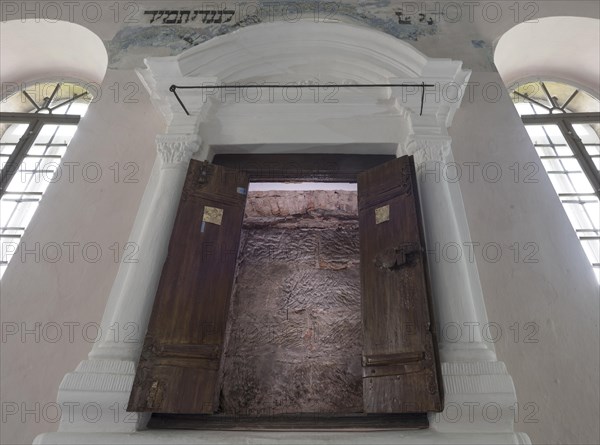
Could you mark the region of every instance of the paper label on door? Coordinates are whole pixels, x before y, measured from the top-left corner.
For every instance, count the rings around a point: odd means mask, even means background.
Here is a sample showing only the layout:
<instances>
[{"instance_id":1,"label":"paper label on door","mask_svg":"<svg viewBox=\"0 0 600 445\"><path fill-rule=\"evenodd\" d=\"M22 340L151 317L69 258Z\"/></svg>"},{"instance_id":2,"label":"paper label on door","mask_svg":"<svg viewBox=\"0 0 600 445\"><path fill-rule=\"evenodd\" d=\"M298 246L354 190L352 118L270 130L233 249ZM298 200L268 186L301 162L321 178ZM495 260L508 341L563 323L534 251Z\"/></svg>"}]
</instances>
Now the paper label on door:
<instances>
[{"instance_id":1,"label":"paper label on door","mask_svg":"<svg viewBox=\"0 0 600 445\"><path fill-rule=\"evenodd\" d=\"M379 224L390 220L390 207L391 206L387 205L386 206L380 207L375 209L375 216L376 224Z\"/></svg>"},{"instance_id":2,"label":"paper label on door","mask_svg":"<svg viewBox=\"0 0 600 445\"><path fill-rule=\"evenodd\" d=\"M208 206L205 206L204 211L203 222L213 223L211 224L221 225L222 221L223 213L223 209L216 208Z\"/></svg>"}]
</instances>

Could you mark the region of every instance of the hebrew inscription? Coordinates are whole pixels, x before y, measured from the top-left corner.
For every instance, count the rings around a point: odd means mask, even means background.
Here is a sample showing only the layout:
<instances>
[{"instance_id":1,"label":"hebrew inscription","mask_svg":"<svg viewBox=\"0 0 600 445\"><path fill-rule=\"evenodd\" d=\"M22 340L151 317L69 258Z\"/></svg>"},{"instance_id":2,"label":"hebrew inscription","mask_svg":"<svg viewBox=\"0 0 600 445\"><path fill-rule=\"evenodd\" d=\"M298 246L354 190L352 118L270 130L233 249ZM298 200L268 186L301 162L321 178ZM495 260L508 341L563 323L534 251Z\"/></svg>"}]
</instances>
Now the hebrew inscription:
<instances>
[{"instance_id":1,"label":"hebrew inscription","mask_svg":"<svg viewBox=\"0 0 600 445\"><path fill-rule=\"evenodd\" d=\"M144 11L144 15L150 18L149 23L152 24L158 23L163 24L185 24L193 22L199 22L205 24L220 24L229 23L232 19L235 13L235 10L224 9L218 10L208 9L210 10L154 10Z\"/></svg>"}]
</instances>

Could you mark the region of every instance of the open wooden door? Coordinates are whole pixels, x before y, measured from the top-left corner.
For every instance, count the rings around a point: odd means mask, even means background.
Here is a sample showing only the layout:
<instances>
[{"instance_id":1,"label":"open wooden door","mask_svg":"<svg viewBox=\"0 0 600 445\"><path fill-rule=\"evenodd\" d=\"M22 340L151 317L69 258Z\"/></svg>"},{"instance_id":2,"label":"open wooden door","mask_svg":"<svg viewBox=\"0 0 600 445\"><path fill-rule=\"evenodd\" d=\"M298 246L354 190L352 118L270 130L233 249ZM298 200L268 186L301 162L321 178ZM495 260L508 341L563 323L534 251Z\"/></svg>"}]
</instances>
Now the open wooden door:
<instances>
[{"instance_id":1,"label":"open wooden door","mask_svg":"<svg viewBox=\"0 0 600 445\"><path fill-rule=\"evenodd\" d=\"M361 173L358 177L358 185L363 332L363 389L364 409L365 413L402 413L439 411L443 409L442 383L432 316L430 290L427 276L426 255L413 156L404 156Z\"/></svg>"},{"instance_id":2,"label":"open wooden door","mask_svg":"<svg viewBox=\"0 0 600 445\"><path fill-rule=\"evenodd\" d=\"M127 411L148 411L160 413L213 413L218 407L218 372L222 353L230 300L235 271L249 177L239 171L192 160L189 167L170 241L167 258L164 264Z\"/></svg>"}]
</instances>

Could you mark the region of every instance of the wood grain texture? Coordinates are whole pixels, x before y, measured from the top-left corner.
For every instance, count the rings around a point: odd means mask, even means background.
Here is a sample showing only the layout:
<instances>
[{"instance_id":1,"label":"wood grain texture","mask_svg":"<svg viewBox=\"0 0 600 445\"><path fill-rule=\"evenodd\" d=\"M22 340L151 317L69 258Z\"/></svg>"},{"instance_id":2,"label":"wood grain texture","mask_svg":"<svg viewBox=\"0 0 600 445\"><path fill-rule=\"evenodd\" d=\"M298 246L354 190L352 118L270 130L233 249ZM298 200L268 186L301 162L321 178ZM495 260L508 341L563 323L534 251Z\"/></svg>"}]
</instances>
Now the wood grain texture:
<instances>
[{"instance_id":1,"label":"wood grain texture","mask_svg":"<svg viewBox=\"0 0 600 445\"><path fill-rule=\"evenodd\" d=\"M317 154L218 154L214 158L212 163L243 171L249 175L250 181L265 182L304 181L329 182L356 182L357 175L366 170L391 160L395 157L388 155Z\"/></svg>"},{"instance_id":2,"label":"wood grain texture","mask_svg":"<svg viewBox=\"0 0 600 445\"><path fill-rule=\"evenodd\" d=\"M129 411L148 411L166 413L213 413L217 407L218 370L223 350L223 343L236 264L248 182L248 175L229 169L191 160L187 174L169 245L167 258L164 264L128 407ZM222 209L223 213L220 225L202 220L206 206Z\"/></svg>"},{"instance_id":3,"label":"wood grain texture","mask_svg":"<svg viewBox=\"0 0 600 445\"><path fill-rule=\"evenodd\" d=\"M274 170L248 167L246 173L195 161L191 162L184 188L132 392L128 410L172 414L213 414L218 408L219 369L222 365L223 345L230 306L230 299L249 179L279 181L284 180L359 181L359 203L362 325L364 340L362 363L364 418L358 422L358 428L377 428L392 419L392 427L423 428L427 424L410 422L424 417L384 417L389 414L440 411L443 406L442 383L432 314L422 225L413 159L406 157L385 163L381 157L358 157L349 163L334 164L335 155L319 155L301 160L295 171L288 168L295 162L293 155L276 158L280 165ZM337 415L317 420L300 415L296 420L289 417L256 423L270 429L354 428L346 416L340 423ZM194 422L200 419L214 429L225 417L216 416L194 416ZM238 167L245 163L242 155L236 155L224 162ZM218 217L203 221L207 206L218 210ZM384 217L376 218L376 209L389 206ZM244 420L238 426L243 429L256 420L252 417ZM313 162L322 165L315 173ZM268 156L261 160L270 162L275 158ZM327 156L333 156L327 165Z\"/></svg>"},{"instance_id":4,"label":"wood grain texture","mask_svg":"<svg viewBox=\"0 0 600 445\"><path fill-rule=\"evenodd\" d=\"M423 234L413 157L406 156L368 170L358 177L363 336L363 400L365 413L400 413L442 411L443 397L432 314ZM376 209L389 205L389 219L383 222L377 219Z\"/></svg>"}]
</instances>

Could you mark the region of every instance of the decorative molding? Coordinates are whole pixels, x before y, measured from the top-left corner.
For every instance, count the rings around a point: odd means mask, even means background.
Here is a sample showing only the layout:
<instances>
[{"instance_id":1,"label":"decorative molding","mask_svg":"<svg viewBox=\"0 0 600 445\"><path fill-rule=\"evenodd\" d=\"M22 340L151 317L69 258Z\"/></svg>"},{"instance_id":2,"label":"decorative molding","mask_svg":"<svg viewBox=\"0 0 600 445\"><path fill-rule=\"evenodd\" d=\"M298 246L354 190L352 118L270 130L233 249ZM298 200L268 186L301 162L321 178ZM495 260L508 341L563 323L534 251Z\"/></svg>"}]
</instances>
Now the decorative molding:
<instances>
[{"instance_id":1,"label":"decorative molding","mask_svg":"<svg viewBox=\"0 0 600 445\"><path fill-rule=\"evenodd\" d=\"M105 374L101 373L79 373L75 372L66 374L59 388L62 391L83 391L106 392L129 392L132 387L134 375Z\"/></svg>"},{"instance_id":2,"label":"decorative molding","mask_svg":"<svg viewBox=\"0 0 600 445\"><path fill-rule=\"evenodd\" d=\"M128 412L126 409L134 379L135 367L135 362L131 360L119 360L89 359L81 362L75 371L65 375L59 387L57 402L63 406L63 412L59 427L59 432L72 434L77 432L94 433L131 433L142 430L149 419L149 415L145 413ZM93 405L97 414L93 421L90 420L87 408Z\"/></svg>"},{"instance_id":3,"label":"decorative molding","mask_svg":"<svg viewBox=\"0 0 600 445\"><path fill-rule=\"evenodd\" d=\"M488 433L513 433L515 420L513 408L517 401L514 383L503 362L493 361L481 362L442 362L442 369L445 397L445 407L442 413L432 413L430 417L430 428L441 433L471 432L476 434L484 431ZM528 438L525 434L515 443L529 443ZM486 407L492 407L493 415L488 412Z\"/></svg>"},{"instance_id":4,"label":"decorative molding","mask_svg":"<svg viewBox=\"0 0 600 445\"><path fill-rule=\"evenodd\" d=\"M487 362L442 362L441 366L442 374L446 376L453 375L482 375L489 374L487 375L500 374L508 374L505 364L499 361L489 361Z\"/></svg>"},{"instance_id":5,"label":"decorative molding","mask_svg":"<svg viewBox=\"0 0 600 445\"><path fill-rule=\"evenodd\" d=\"M162 159L163 167L177 166L183 164L187 165L195 152L200 148L201 143L199 137L195 135L168 135L160 135L156 137L157 150Z\"/></svg>"},{"instance_id":6,"label":"decorative molding","mask_svg":"<svg viewBox=\"0 0 600 445\"><path fill-rule=\"evenodd\" d=\"M445 391L446 394L484 394L503 393L514 394L515 391L513 382L511 377L508 373L504 362L491 361L489 362L442 362L441 367Z\"/></svg>"},{"instance_id":7,"label":"decorative molding","mask_svg":"<svg viewBox=\"0 0 600 445\"><path fill-rule=\"evenodd\" d=\"M494 375L485 375L461 376L443 375L445 393L448 395L453 394L492 394L503 393L514 394L514 387L512 379L508 374L503 375L498 374ZM491 396L489 402L494 400Z\"/></svg>"},{"instance_id":8,"label":"decorative molding","mask_svg":"<svg viewBox=\"0 0 600 445\"><path fill-rule=\"evenodd\" d=\"M429 58L408 43L394 37L364 27L343 23L314 23L308 20L291 27L285 20L271 23L262 23L214 38L172 57L151 57L144 60L147 68L137 71L157 108L162 112L169 124L180 117L181 106L169 90L169 86L230 85L242 83L257 83L309 85L334 83L340 85L402 83L419 85L423 82L436 85L435 91L429 91L422 112L448 126L461 101L461 97L446 97L444 86L453 84L459 92L463 91L472 71L462 68L462 62L445 59ZM331 113L331 100L363 105L389 103L387 114L421 115L422 93L420 88L384 88L367 91L355 90L349 91L342 88L338 91L320 90L316 114L323 110L324 117ZM186 116L206 121L206 109L222 95L210 90L180 90L180 94L192 116ZM278 93L273 101L265 90L269 105L288 104ZM285 113L293 112L299 107L285 107ZM221 98L219 105L230 105ZM258 49L259 53L247 49ZM305 89L305 99L309 92Z\"/></svg>"},{"instance_id":9,"label":"decorative molding","mask_svg":"<svg viewBox=\"0 0 600 445\"><path fill-rule=\"evenodd\" d=\"M75 372L84 373L88 372L99 373L124 374L134 374L135 370L135 364L133 361L121 360L107 360L104 359L100 360L85 360L80 363Z\"/></svg>"},{"instance_id":10,"label":"decorative molding","mask_svg":"<svg viewBox=\"0 0 600 445\"><path fill-rule=\"evenodd\" d=\"M75 371L65 375L59 387L59 391L115 392L129 393L132 387L135 370L135 363L132 361L110 360L86 360L81 362Z\"/></svg>"},{"instance_id":11,"label":"decorative molding","mask_svg":"<svg viewBox=\"0 0 600 445\"><path fill-rule=\"evenodd\" d=\"M410 155L414 155L415 161L418 167L427 162L445 162L446 159L451 150L451 139L448 137L438 137L440 136L427 138L421 137L412 137L406 145L405 152Z\"/></svg>"},{"instance_id":12,"label":"decorative molding","mask_svg":"<svg viewBox=\"0 0 600 445\"><path fill-rule=\"evenodd\" d=\"M197 133L198 125L205 120L212 103L202 91L196 90L187 90L186 96L191 95L193 101L185 101L191 115L187 115L170 89L171 85L184 86L193 86L205 84L212 85L218 84L218 79L214 77L186 77L181 74L179 65L176 57L160 57L158 58L149 58L145 61L147 68L143 69L137 69L136 73L149 94L154 107L160 111L169 127L184 127L186 131L176 131L176 133Z\"/></svg>"}]
</instances>

